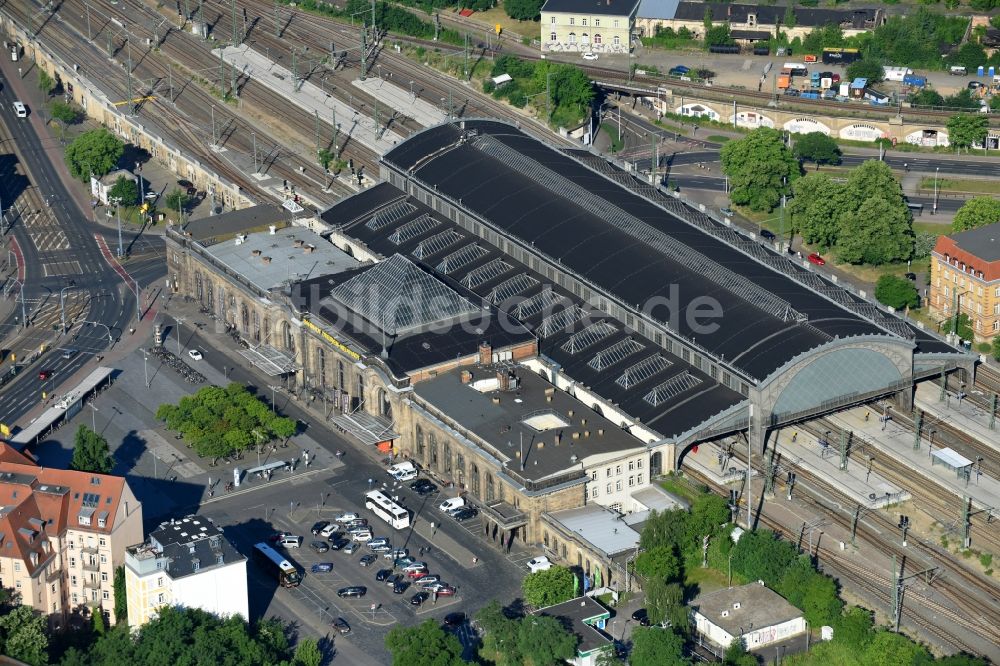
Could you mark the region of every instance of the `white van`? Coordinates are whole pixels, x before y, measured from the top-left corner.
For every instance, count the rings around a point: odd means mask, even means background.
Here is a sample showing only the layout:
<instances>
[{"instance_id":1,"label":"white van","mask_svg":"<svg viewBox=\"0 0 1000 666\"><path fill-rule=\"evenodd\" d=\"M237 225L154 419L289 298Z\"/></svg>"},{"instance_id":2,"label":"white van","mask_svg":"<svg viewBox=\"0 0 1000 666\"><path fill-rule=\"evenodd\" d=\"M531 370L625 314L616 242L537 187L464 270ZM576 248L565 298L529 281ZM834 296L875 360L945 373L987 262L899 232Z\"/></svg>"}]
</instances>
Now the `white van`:
<instances>
[{"instance_id":1,"label":"white van","mask_svg":"<svg viewBox=\"0 0 1000 666\"><path fill-rule=\"evenodd\" d=\"M439 510L446 513L465 506L465 500L461 497L455 497L443 501L439 506Z\"/></svg>"},{"instance_id":2,"label":"white van","mask_svg":"<svg viewBox=\"0 0 1000 666\"><path fill-rule=\"evenodd\" d=\"M303 540L302 536L287 535L278 540L278 545L285 548L300 548Z\"/></svg>"},{"instance_id":3,"label":"white van","mask_svg":"<svg viewBox=\"0 0 1000 666\"><path fill-rule=\"evenodd\" d=\"M415 464L409 461L408 461L391 466L387 470L388 474L398 481L404 481L417 477L417 470Z\"/></svg>"},{"instance_id":4,"label":"white van","mask_svg":"<svg viewBox=\"0 0 1000 666\"><path fill-rule=\"evenodd\" d=\"M949 74L959 76L963 76L967 75L967 70L965 66L951 66L949 69Z\"/></svg>"},{"instance_id":5,"label":"white van","mask_svg":"<svg viewBox=\"0 0 1000 666\"><path fill-rule=\"evenodd\" d=\"M13 108L15 113L18 118L27 118L27 110L24 104L18 100L13 103Z\"/></svg>"}]
</instances>

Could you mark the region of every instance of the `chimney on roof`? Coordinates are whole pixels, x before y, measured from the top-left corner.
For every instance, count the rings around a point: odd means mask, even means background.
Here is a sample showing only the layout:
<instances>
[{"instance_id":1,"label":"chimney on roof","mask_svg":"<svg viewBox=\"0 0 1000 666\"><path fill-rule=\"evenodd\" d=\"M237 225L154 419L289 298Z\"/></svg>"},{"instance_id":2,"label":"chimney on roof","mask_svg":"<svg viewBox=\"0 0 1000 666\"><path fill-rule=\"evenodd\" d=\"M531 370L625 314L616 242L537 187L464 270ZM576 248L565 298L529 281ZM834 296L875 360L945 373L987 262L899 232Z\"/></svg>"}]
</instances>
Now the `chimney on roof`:
<instances>
[{"instance_id":1,"label":"chimney on roof","mask_svg":"<svg viewBox=\"0 0 1000 666\"><path fill-rule=\"evenodd\" d=\"M258 249L254 249L252 252L252 255L256 257L261 256L262 252L262 251Z\"/></svg>"},{"instance_id":2,"label":"chimney on roof","mask_svg":"<svg viewBox=\"0 0 1000 666\"><path fill-rule=\"evenodd\" d=\"M599 435L603 435L604 434L604 430L603 428L599 428L597 431L598 436Z\"/></svg>"},{"instance_id":3,"label":"chimney on roof","mask_svg":"<svg viewBox=\"0 0 1000 666\"><path fill-rule=\"evenodd\" d=\"M492 403L498 405L500 404L500 399L499 395L494 394L491 398Z\"/></svg>"},{"instance_id":4,"label":"chimney on roof","mask_svg":"<svg viewBox=\"0 0 1000 666\"><path fill-rule=\"evenodd\" d=\"M467 370L462 370L460 374L460 380L462 384L469 384L472 379L472 375L471 371Z\"/></svg>"},{"instance_id":5,"label":"chimney on roof","mask_svg":"<svg viewBox=\"0 0 1000 666\"><path fill-rule=\"evenodd\" d=\"M489 342L484 340L480 342L479 349L479 365L489 365L492 360L492 348Z\"/></svg>"},{"instance_id":6,"label":"chimney on roof","mask_svg":"<svg viewBox=\"0 0 1000 666\"><path fill-rule=\"evenodd\" d=\"M296 248L300 248L304 245L304 241L300 239L296 239L292 245Z\"/></svg>"},{"instance_id":7,"label":"chimney on roof","mask_svg":"<svg viewBox=\"0 0 1000 666\"><path fill-rule=\"evenodd\" d=\"M304 246L304 253L306 254L310 254L315 250L315 246L311 244Z\"/></svg>"},{"instance_id":8,"label":"chimney on roof","mask_svg":"<svg viewBox=\"0 0 1000 666\"><path fill-rule=\"evenodd\" d=\"M498 387L500 391L508 391L510 387L510 377L509 373L505 370L498 370L496 374L497 379L498 383Z\"/></svg>"},{"instance_id":9,"label":"chimney on roof","mask_svg":"<svg viewBox=\"0 0 1000 666\"><path fill-rule=\"evenodd\" d=\"M263 263L266 264L270 264L272 260L273 259L269 256L264 256L262 259Z\"/></svg>"},{"instance_id":10,"label":"chimney on roof","mask_svg":"<svg viewBox=\"0 0 1000 666\"><path fill-rule=\"evenodd\" d=\"M276 225L271 224L273 225L269 225L269 234L271 235L275 235L277 229Z\"/></svg>"},{"instance_id":11,"label":"chimney on roof","mask_svg":"<svg viewBox=\"0 0 1000 666\"><path fill-rule=\"evenodd\" d=\"M554 445L559 446L561 442L561 433L556 433L554 439Z\"/></svg>"}]
</instances>

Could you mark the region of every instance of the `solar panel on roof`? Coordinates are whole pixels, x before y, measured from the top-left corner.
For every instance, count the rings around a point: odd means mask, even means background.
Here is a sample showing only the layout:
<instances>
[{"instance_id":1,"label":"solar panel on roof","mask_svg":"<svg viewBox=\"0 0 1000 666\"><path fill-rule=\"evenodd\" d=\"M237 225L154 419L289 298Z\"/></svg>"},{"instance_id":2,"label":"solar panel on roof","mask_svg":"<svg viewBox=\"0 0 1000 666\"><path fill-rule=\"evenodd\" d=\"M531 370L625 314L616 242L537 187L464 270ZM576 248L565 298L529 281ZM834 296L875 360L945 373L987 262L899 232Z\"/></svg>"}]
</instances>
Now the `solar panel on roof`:
<instances>
[{"instance_id":1,"label":"solar panel on roof","mask_svg":"<svg viewBox=\"0 0 1000 666\"><path fill-rule=\"evenodd\" d=\"M491 303L498 304L538 284L539 281L525 273L520 273L505 281L496 287L490 292L489 299Z\"/></svg>"},{"instance_id":2,"label":"solar panel on roof","mask_svg":"<svg viewBox=\"0 0 1000 666\"><path fill-rule=\"evenodd\" d=\"M631 388L649 379L660 372L670 367L672 363L661 355L655 354L625 369L622 374L616 381L618 385L625 389Z\"/></svg>"},{"instance_id":3,"label":"solar panel on roof","mask_svg":"<svg viewBox=\"0 0 1000 666\"><path fill-rule=\"evenodd\" d=\"M399 245L422 235L439 225L439 223L428 215L424 214L415 219L402 225L389 236L388 240L394 244Z\"/></svg>"},{"instance_id":4,"label":"solar panel on roof","mask_svg":"<svg viewBox=\"0 0 1000 666\"><path fill-rule=\"evenodd\" d=\"M462 239L465 238L453 229L449 229L419 243L412 253L415 258L424 259L438 253Z\"/></svg>"},{"instance_id":5,"label":"solar panel on roof","mask_svg":"<svg viewBox=\"0 0 1000 666\"><path fill-rule=\"evenodd\" d=\"M448 255L437 265L436 270L446 274L450 274L488 254L489 251L475 243L465 246Z\"/></svg>"},{"instance_id":6,"label":"solar panel on roof","mask_svg":"<svg viewBox=\"0 0 1000 666\"><path fill-rule=\"evenodd\" d=\"M542 321L536 333L540 338L546 338L564 329L568 326L575 323L586 316L586 312L580 307L575 305L545 317Z\"/></svg>"},{"instance_id":7,"label":"solar panel on roof","mask_svg":"<svg viewBox=\"0 0 1000 666\"><path fill-rule=\"evenodd\" d=\"M644 396L643 400L655 408L680 394L702 383L702 380L686 371L658 385L651 390Z\"/></svg>"},{"instance_id":8,"label":"solar panel on roof","mask_svg":"<svg viewBox=\"0 0 1000 666\"><path fill-rule=\"evenodd\" d=\"M478 268L471 271L463 278L462 283L466 287L474 290L504 274L514 268L503 259L497 258Z\"/></svg>"},{"instance_id":9,"label":"solar panel on roof","mask_svg":"<svg viewBox=\"0 0 1000 666\"><path fill-rule=\"evenodd\" d=\"M598 371L603 370L622 361L627 357L640 351L646 347L630 337L629 337L597 353L588 363L591 368Z\"/></svg>"},{"instance_id":10,"label":"solar panel on roof","mask_svg":"<svg viewBox=\"0 0 1000 666\"><path fill-rule=\"evenodd\" d=\"M400 201L376 213L366 224L370 230L377 231L401 219L417 210L416 206L407 201Z\"/></svg>"}]
</instances>

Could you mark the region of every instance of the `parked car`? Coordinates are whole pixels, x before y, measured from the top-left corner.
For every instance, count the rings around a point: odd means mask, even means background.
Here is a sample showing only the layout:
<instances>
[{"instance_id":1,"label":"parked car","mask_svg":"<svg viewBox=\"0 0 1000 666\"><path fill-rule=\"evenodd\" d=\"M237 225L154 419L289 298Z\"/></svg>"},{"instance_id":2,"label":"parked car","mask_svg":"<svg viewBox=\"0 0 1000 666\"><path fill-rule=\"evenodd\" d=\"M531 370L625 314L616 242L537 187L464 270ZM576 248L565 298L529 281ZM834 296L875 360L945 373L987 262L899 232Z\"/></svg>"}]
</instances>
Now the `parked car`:
<instances>
[{"instance_id":1,"label":"parked car","mask_svg":"<svg viewBox=\"0 0 1000 666\"><path fill-rule=\"evenodd\" d=\"M336 523L328 523L320 530L319 535L325 538L329 538L335 533L340 531L340 525Z\"/></svg>"},{"instance_id":2,"label":"parked car","mask_svg":"<svg viewBox=\"0 0 1000 666\"><path fill-rule=\"evenodd\" d=\"M276 544L282 540L285 536L291 536L290 533L280 531L271 535L268 539L271 542Z\"/></svg>"},{"instance_id":3,"label":"parked car","mask_svg":"<svg viewBox=\"0 0 1000 666\"><path fill-rule=\"evenodd\" d=\"M390 466L387 470L388 474L398 481L406 481L417 478L418 472L414 463L406 460L405 462Z\"/></svg>"},{"instance_id":4,"label":"parked car","mask_svg":"<svg viewBox=\"0 0 1000 666\"><path fill-rule=\"evenodd\" d=\"M453 612L446 615L444 620L445 625L452 627L458 627L464 624L466 620L465 614L461 612Z\"/></svg>"},{"instance_id":5,"label":"parked car","mask_svg":"<svg viewBox=\"0 0 1000 666\"><path fill-rule=\"evenodd\" d=\"M408 566L412 564L417 560L411 556L407 555L402 557L394 559L394 567L404 567Z\"/></svg>"},{"instance_id":6,"label":"parked car","mask_svg":"<svg viewBox=\"0 0 1000 666\"><path fill-rule=\"evenodd\" d=\"M330 521L317 521L312 527L310 532L314 535L319 535L323 529L330 525Z\"/></svg>"},{"instance_id":7,"label":"parked car","mask_svg":"<svg viewBox=\"0 0 1000 666\"><path fill-rule=\"evenodd\" d=\"M474 517L478 514L478 510L474 508L463 508L451 514L453 518L457 521L461 522L469 519Z\"/></svg>"},{"instance_id":8,"label":"parked car","mask_svg":"<svg viewBox=\"0 0 1000 666\"><path fill-rule=\"evenodd\" d=\"M766 229L761 229L759 235L764 238L770 241L775 241L776 237L774 233Z\"/></svg>"},{"instance_id":9,"label":"parked car","mask_svg":"<svg viewBox=\"0 0 1000 666\"><path fill-rule=\"evenodd\" d=\"M427 570L427 563L420 561L414 561L404 566L401 570L405 573L409 573L416 570Z\"/></svg>"},{"instance_id":10,"label":"parked car","mask_svg":"<svg viewBox=\"0 0 1000 666\"><path fill-rule=\"evenodd\" d=\"M352 555L360 548L359 543L351 541L343 548L343 552L348 555Z\"/></svg>"},{"instance_id":11,"label":"parked car","mask_svg":"<svg viewBox=\"0 0 1000 666\"><path fill-rule=\"evenodd\" d=\"M458 590L446 583L439 583L429 588L429 592L436 593L440 596L454 596Z\"/></svg>"},{"instance_id":12,"label":"parked car","mask_svg":"<svg viewBox=\"0 0 1000 666\"><path fill-rule=\"evenodd\" d=\"M404 576L401 574L392 574L385 580L386 586L393 587L398 581L404 580Z\"/></svg>"},{"instance_id":13,"label":"parked car","mask_svg":"<svg viewBox=\"0 0 1000 666\"><path fill-rule=\"evenodd\" d=\"M346 539L342 538L331 538L330 542L330 549L336 551L342 550L347 546L351 545L351 542Z\"/></svg>"},{"instance_id":14,"label":"parked car","mask_svg":"<svg viewBox=\"0 0 1000 666\"><path fill-rule=\"evenodd\" d=\"M434 494L438 492L438 487L427 479L419 479L410 484L410 488L421 496Z\"/></svg>"},{"instance_id":15,"label":"parked car","mask_svg":"<svg viewBox=\"0 0 1000 666\"><path fill-rule=\"evenodd\" d=\"M367 588L364 586L350 586L342 588L337 591L338 596L342 598L350 598L354 597L358 598L366 596Z\"/></svg>"},{"instance_id":16,"label":"parked car","mask_svg":"<svg viewBox=\"0 0 1000 666\"><path fill-rule=\"evenodd\" d=\"M391 545L377 545L370 548L373 553L379 553L377 554L387 553L392 550Z\"/></svg>"},{"instance_id":17,"label":"parked car","mask_svg":"<svg viewBox=\"0 0 1000 666\"><path fill-rule=\"evenodd\" d=\"M188 354L192 360L199 361L203 360L203 356L201 352L195 349L189 349Z\"/></svg>"},{"instance_id":18,"label":"parked car","mask_svg":"<svg viewBox=\"0 0 1000 666\"><path fill-rule=\"evenodd\" d=\"M377 560L377 556L369 554L364 556L360 558L359 562L361 566L365 567L369 566Z\"/></svg>"},{"instance_id":19,"label":"parked car","mask_svg":"<svg viewBox=\"0 0 1000 666\"><path fill-rule=\"evenodd\" d=\"M917 279L916 273L908 272L904 274L905 278L912 281L916 281Z\"/></svg>"},{"instance_id":20,"label":"parked car","mask_svg":"<svg viewBox=\"0 0 1000 666\"><path fill-rule=\"evenodd\" d=\"M826 264L826 261L819 254L815 253L808 254L808 261L816 265L822 266Z\"/></svg>"},{"instance_id":21,"label":"parked car","mask_svg":"<svg viewBox=\"0 0 1000 666\"><path fill-rule=\"evenodd\" d=\"M419 606L427 600L430 596L428 592L422 591L413 595L410 600L410 604L415 606Z\"/></svg>"},{"instance_id":22,"label":"parked car","mask_svg":"<svg viewBox=\"0 0 1000 666\"><path fill-rule=\"evenodd\" d=\"M598 60L598 54L591 52L585 52L582 56L584 60L593 61Z\"/></svg>"},{"instance_id":23,"label":"parked car","mask_svg":"<svg viewBox=\"0 0 1000 666\"><path fill-rule=\"evenodd\" d=\"M464 498L460 497L453 497L445 500L439 504L439 510L446 513L454 509L464 507L466 503Z\"/></svg>"},{"instance_id":24,"label":"parked car","mask_svg":"<svg viewBox=\"0 0 1000 666\"><path fill-rule=\"evenodd\" d=\"M731 208L725 207L720 209L720 212L724 215L728 217L732 217L736 214L734 212Z\"/></svg>"},{"instance_id":25,"label":"parked car","mask_svg":"<svg viewBox=\"0 0 1000 666\"><path fill-rule=\"evenodd\" d=\"M333 563L329 562L325 562L323 563L316 563L311 566L311 573L327 573L333 571Z\"/></svg>"},{"instance_id":26,"label":"parked car","mask_svg":"<svg viewBox=\"0 0 1000 666\"><path fill-rule=\"evenodd\" d=\"M368 547L370 548L382 546L386 546L391 547L389 539L382 537L372 539L368 543Z\"/></svg>"},{"instance_id":27,"label":"parked car","mask_svg":"<svg viewBox=\"0 0 1000 666\"><path fill-rule=\"evenodd\" d=\"M332 628L338 631L341 635L345 635L351 633L351 628L349 624L342 618L338 617L335 621L331 623Z\"/></svg>"},{"instance_id":28,"label":"parked car","mask_svg":"<svg viewBox=\"0 0 1000 666\"><path fill-rule=\"evenodd\" d=\"M408 549L404 548L395 548L383 554L384 559L397 560L408 556Z\"/></svg>"},{"instance_id":29,"label":"parked car","mask_svg":"<svg viewBox=\"0 0 1000 666\"><path fill-rule=\"evenodd\" d=\"M422 588L441 582L440 576L428 574L429 575L424 575L418 578L414 583L418 585Z\"/></svg>"},{"instance_id":30,"label":"parked car","mask_svg":"<svg viewBox=\"0 0 1000 666\"><path fill-rule=\"evenodd\" d=\"M371 531L360 531L351 533L351 537L353 541L360 542L366 542L372 539L373 535Z\"/></svg>"},{"instance_id":31,"label":"parked car","mask_svg":"<svg viewBox=\"0 0 1000 666\"><path fill-rule=\"evenodd\" d=\"M549 569L553 566L550 560L545 556L538 556L528 561L527 566L532 573Z\"/></svg>"},{"instance_id":32,"label":"parked car","mask_svg":"<svg viewBox=\"0 0 1000 666\"><path fill-rule=\"evenodd\" d=\"M359 524L355 525L351 525L346 528L348 534L352 535L358 533L367 532L371 532L371 528L366 525Z\"/></svg>"},{"instance_id":33,"label":"parked car","mask_svg":"<svg viewBox=\"0 0 1000 666\"><path fill-rule=\"evenodd\" d=\"M283 535L278 541L278 545L285 548L298 548L301 546L303 539L301 536L289 535Z\"/></svg>"},{"instance_id":34,"label":"parked car","mask_svg":"<svg viewBox=\"0 0 1000 666\"><path fill-rule=\"evenodd\" d=\"M356 520L349 521L343 524L343 529L348 530L355 529L355 530L368 527L368 521L365 519L354 519Z\"/></svg>"},{"instance_id":35,"label":"parked car","mask_svg":"<svg viewBox=\"0 0 1000 666\"><path fill-rule=\"evenodd\" d=\"M395 582L392 589L393 593L398 594L402 594L409 588L410 584L404 579Z\"/></svg>"},{"instance_id":36,"label":"parked car","mask_svg":"<svg viewBox=\"0 0 1000 666\"><path fill-rule=\"evenodd\" d=\"M646 608L641 608L632 613L631 618L642 626L646 627L650 626L651 623L648 616L648 612Z\"/></svg>"},{"instance_id":37,"label":"parked car","mask_svg":"<svg viewBox=\"0 0 1000 666\"><path fill-rule=\"evenodd\" d=\"M381 582L385 582L392 575L392 570L388 569L381 569L375 574L376 581Z\"/></svg>"},{"instance_id":38,"label":"parked car","mask_svg":"<svg viewBox=\"0 0 1000 666\"><path fill-rule=\"evenodd\" d=\"M328 543L324 541L314 541L309 545L312 549L319 553L324 553L330 550Z\"/></svg>"},{"instance_id":39,"label":"parked car","mask_svg":"<svg viewBox=\"0 0 1000 666\"><path fill-rule=\"evenodd\" d=\"M347 512L348 513L343 513L335 517L333 521L341 523L352 521L360 518L359 514Z\"/></svg>"}]
</instances>

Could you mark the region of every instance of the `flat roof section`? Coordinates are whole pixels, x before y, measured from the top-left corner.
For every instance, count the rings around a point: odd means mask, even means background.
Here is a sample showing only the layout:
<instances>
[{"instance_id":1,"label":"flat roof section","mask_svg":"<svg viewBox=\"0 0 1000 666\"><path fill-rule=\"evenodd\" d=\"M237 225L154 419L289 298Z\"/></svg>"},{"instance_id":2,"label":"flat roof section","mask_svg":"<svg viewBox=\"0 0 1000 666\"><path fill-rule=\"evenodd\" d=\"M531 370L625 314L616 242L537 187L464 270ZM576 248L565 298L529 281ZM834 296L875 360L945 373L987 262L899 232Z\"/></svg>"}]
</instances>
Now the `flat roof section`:
<instances>
[{"instance_id":1,"label":"flat roof section","mask_svg":"<svg viewBox=\"0 0 1000 666\"><path fill-rule=\"evenodd\" d=\"M297 281L345 271L356 268L361 263L312 230L293 226L279 229L272 234L267 231L235 236L229 240L203 247L203 251L241 278L261 291L266 292L276 287Z\"/></svg>"},{"instance_id":2,"label":"flat roof section","mask_svg":"<svg viewBox=\"0 0 1000 666\"><path fill-rule=\"evenodd\" d=\"M486 443L494 450L506 469L521 477L536 482L571 471L583 472L582 460L589 456L646 448L645 444L565 392L557 389L533 372L521 366L502 365L472 368L470 381L504 374L508 390L485 393L462 381L462 370L453 370L414 385L414 391L418 397L450 420ZM528 424L541 415L567 423L565 427L540 431Z\"/></svg>"},{"instance_id":3,"label":"flat roof section","mask_svg":"<svg viewBox=\"0 0 1000 666\"><path fill-rule=\"evenodd\" d=\"M627 524L621 515L601 505L591 504L583 507L552 512L547 515L552 521L560 525L567 531L575 533L583 540L611 557L619 553L637 548L640 540L640 533Z\"/></svg>"},{"instance_id":4,"label":"flat roof section","mask_svg":"<svg viewBox=\"0 0 1000 666\"><path fill-rule=\"evenodd\" d=\"M290 224L295 215L278 205L264 204L231 211L190 221L184 225L183 231L190 234L193 239L204 245L225 240L237 234L265 230L269 225L284 226Z\"/></svg>"},{"instance_id":5,"label":"flat roof section","mask_svg":"<svg viewBox=\"0 0 1000 666\"><path fill-rule=\"evenodd\" d=\"M676 308L653 308L650 316L669 323L684 337L760 380L795 356L837 338L858 335L891 335L880 327L690 223L564 153L536 141L510 125L494 121L464 121L465 133L453 123L426 130L385 155L384 162L412 175L496 226L502 233L518 239L554 259L565 271L578 275L633 307L642 307L676 289ZM717 331L692 326L685 314L693 301L713 297L724 312ZM906 325L892 317L892 321L908 332Z\"/></svg>"}]
</instances>

